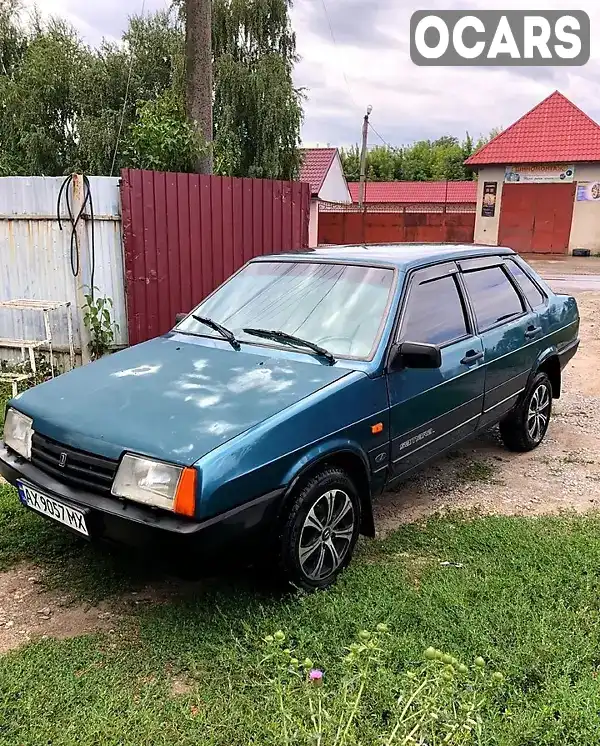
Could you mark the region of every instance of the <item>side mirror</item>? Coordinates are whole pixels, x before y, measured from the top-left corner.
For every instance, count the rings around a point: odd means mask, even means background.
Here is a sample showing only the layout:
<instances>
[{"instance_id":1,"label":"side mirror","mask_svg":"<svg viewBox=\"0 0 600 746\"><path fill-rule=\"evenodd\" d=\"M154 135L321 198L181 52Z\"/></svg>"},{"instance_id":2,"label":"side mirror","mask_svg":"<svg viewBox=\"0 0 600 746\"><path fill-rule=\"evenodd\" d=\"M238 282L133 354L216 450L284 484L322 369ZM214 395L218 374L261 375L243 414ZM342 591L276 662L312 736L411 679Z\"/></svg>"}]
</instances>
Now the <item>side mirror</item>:
<instances>
[{"instance_id":1,"label":"side mirror","mask_svg":"<svg viewBox=\"0 0 600 746\"><path fill-rule=\"evenodd\" d=\"M188 314L184 313L177 313L175 319L176 326L178 324L186 318Z\"/></svg>"},{"instance_id":2,"label":"side mirror","mask_svg":"<svg viewBox=\"0 0 600 746\"><path fill-rule=\"evenodd\" d=\"M436 369L441 367L441 349L436 345L406 341L395 347L390 363L390 370L398 370L402 368L425 369Z\"/></svg>"}]
</instances>

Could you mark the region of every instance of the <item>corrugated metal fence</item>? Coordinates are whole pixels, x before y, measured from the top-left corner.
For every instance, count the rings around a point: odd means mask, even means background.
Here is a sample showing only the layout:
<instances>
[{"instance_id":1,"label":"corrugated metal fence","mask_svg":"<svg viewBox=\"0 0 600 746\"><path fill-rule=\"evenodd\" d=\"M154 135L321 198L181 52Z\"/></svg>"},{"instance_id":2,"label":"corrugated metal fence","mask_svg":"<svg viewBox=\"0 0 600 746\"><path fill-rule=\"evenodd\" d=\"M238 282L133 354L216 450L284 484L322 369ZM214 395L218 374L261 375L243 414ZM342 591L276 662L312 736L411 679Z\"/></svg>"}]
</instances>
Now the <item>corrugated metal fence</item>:
<instances>
[{"instance_id":1,"label":"corrugated metal fence","mask_svg":"<svg viewBox=\"0 0 600 746\"><path fill-rule=\"evenodd\" d=\"M300 249L308 245L310 186L305 183L129 170L122 171L121 191L130 343L134 344L168 331L173 326L176 313L190 310L216 287L253 256Z\"/></svg>"},{"instance_id":2,"label":"corrugated metal fence","mask_svg":"<svg viewBox=\"0 0 600 746\"><path fill-rule=\"evenodd\" d=\"M403 212L399 206L397 212L377 212L370 209L362 212L334 212L322 211L319 215L318 242L323 245L363 243L367 244L416 242L431 243L446 242L473 243L475 216L475 212Z\"/></svg>"},{"instance_id":3,"label":"corrugated metal fence","mask_svg":"<svg viewBox=\"0 0 600 746\"><path fill-rule=\"evenodd\" d=\"M90 286L90 256L82 257L82 275L74 277L71 270L70 247L71 228L64 198L61 205L62 231L57 220L57 200L64 177L0 177L0 301L19 298L71 302L76 349L81 347L80 321L77 310L77 286ZM101 294L113 298L115 318L120 328L115 342L123 345L127 343L127 335L118 179L106 177L89 177L95 217L92 225L88 205L84 214L82 234L82 251L90 251L93 229L95 248L95 283ZM0 309L0 339L44 339L43 316L37 312ZM66 349L68 341L64 310L50 313L53 340L58 349ZM0 357L13 360L14 354L0 346Z\"/></svg>"}]
</instances>

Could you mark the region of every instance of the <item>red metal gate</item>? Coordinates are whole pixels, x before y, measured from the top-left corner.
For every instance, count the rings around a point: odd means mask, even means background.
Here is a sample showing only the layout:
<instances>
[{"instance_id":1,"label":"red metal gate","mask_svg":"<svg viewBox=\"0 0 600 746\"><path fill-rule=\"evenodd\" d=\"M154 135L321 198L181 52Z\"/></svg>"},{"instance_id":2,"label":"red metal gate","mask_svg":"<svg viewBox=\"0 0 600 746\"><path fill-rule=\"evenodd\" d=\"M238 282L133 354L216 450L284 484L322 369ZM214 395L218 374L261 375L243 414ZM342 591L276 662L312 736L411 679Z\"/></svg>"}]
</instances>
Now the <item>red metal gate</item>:
<instances>
[{"instance_id":1,"label":"red metal gate","mask_svg":"<svg viewBox=\"0 0 600 746\"><path fill-rule=\"evenodd\" d=\"M575 183L565 184L503 184L500 217L498 243L522 253L532 252L565 254L568 249L576 187Z\"/></svg>"},{"instance_id":2,"label":"red metal gate","mask_svg":"<svg viewBox=\"0 0 600 746\"><path fill-rule=\"evenodd\" d=\"M190 310L248 260L256 256L300 249L307 247L311 187L306 183L132 170L122 170L121 189L129 342L135 344L164 333L173 327L176 313Z\"/></svg>"}]
</instances>

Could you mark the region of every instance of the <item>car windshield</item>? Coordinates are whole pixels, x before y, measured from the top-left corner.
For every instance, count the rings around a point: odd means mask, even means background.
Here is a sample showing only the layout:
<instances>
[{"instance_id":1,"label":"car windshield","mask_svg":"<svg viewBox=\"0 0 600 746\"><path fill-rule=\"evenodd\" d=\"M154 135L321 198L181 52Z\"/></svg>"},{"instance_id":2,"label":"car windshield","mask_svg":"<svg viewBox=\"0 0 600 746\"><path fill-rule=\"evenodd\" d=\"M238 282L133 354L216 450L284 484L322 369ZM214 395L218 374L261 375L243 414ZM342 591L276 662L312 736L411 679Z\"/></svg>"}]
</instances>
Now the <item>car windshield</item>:
<instances>
[{"instance_id":1,"label":"car windshield","mask_svg":"<svg viewBox=\"0 0 600 746\"><path fill-rule=\"evenodd\" d=\"M394 278L393 269L337 264L281 261L260 261L251 263L233 277L193 311L194 315L212 319L232 331L238 340L260 344L277 344L277 342L264 342L242 330L246 328L275 330L287 333L319 345L337 357L369 358L379 334ZM189 315L176 327L178 331L207 336L219 336Z\"/></svg>"}]
</instances>

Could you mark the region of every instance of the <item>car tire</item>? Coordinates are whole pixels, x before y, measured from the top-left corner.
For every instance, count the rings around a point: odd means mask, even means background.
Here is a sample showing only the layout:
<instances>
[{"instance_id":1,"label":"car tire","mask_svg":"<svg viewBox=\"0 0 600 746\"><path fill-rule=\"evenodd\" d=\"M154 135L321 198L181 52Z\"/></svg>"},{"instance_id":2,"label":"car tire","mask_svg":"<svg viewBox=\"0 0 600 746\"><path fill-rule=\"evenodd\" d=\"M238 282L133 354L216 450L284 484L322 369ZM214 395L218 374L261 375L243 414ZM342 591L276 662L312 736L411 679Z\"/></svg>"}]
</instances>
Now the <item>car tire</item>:
<instances>
[{"instance_id":1,"label":"car tire","mask_svg":"<svg viewBox=\"0 0 600 746\"><path fill-rule=\"evenodd\" d=\"M552 410L552 385L546 373L540 372L534 378L521 401L509 416L500 423L500 433L505 446L510 450L518 452L524 452L532 450L541 444L546 434Z\"/></svg>"},{"instance_id":2,"label":"car tire","mask_svg":"<svg viewBox=\"0 0 600 746\"><path fill-rule=\"evenodd\" d=\"M361 514L361 504L357 489L348 474L340 468L332 467L323 469L307 481L292 498L291 507L286 515L280 539L280 567L287 582L306 591L312 591L326 588L335 582L337 578L350 562L359 534Z\"/></svg>"}]
</instances>

